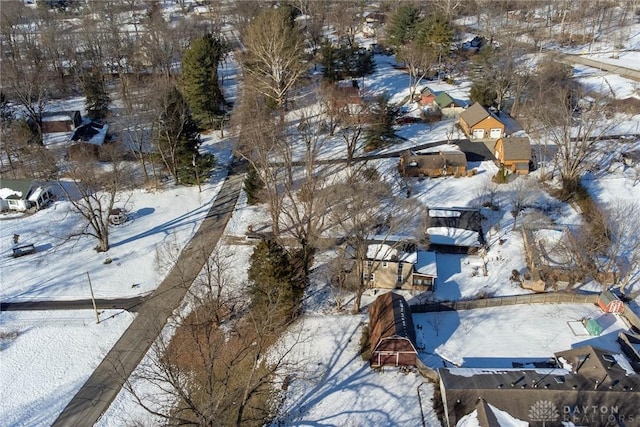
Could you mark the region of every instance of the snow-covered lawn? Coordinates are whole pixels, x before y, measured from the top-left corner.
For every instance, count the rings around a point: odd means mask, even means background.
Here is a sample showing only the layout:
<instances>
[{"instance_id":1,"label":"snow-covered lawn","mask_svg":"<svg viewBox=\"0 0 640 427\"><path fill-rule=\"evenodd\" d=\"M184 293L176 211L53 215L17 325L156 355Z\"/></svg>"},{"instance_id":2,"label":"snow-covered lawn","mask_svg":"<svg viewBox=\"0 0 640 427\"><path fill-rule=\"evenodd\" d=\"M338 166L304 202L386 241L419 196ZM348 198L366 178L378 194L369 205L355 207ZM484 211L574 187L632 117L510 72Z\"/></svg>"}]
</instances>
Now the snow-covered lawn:
<instances>
[{"instance_id":1,"label":"snow-covered lawn","mask_svg":"<svg viewBox=\"0 0 640 427\"><path fill-rule=\"evenodd\" d=\"M100 324L96 324L95 312L88 310L59 311L0 312L0 396L2 419L1 424L8 426L47 426L51 424L133 320L133 315L127 312L112 310L102 312Z\"/></svg>"},{"instance_id":2,"label":"snow-covered lawn","mask_svg":"<svg viewBox=\"0 0 640 427\"><path fill-rule=\"evenodd\" d=\"M0 268L2 272L0 283L0 299L7 301L84 299L90 298L87 272L89 273L96 298L128 297L152 292L163 279L166 272L158 267L158 255L165 250L179 251L191 238L205 217L226 176L227 165L231 158L229 148L222 142L217 152L215 143L211 145L211 150L216 152L219 164L210 182L202 186L202 193L195 187L168 187L156 192L139 190L129 193L130 198L122 205L128 212L129 220L122 225L110 228L110 250L105 253L98 253L93 249L98 242L90 236L69 237L82 223L80 216L71 208L69 201L61 200L35 214L18 217L14 215L0 216ZM20 234L20 243L33 243L37 250L36 254L15 258L9 257L13 234ZM109 264L104 264L107 258L113 261Z\"/></svg>"},{"instance_id":3,"label":"snow-covered lawn","mask_svg":"<svg viewBox=\"0 0 640 427\"><path fill-rule=\"evenodd\" d=\"M422 422L417 390L419 385L426 425L431 426L440 425L432 406L433 385L415 373L404 373L395 368L387 368L382 371L372 370L358 353L363 321L367 316L335 315L310 315L303 318L302 340L294 347L293 359L301 365L302 371L294 374L286 394L281 413L285 414L279 421L288 426L326 425L337 426L419 426Z\"/></svg>"},{"instance_id":4,"label":"snow-covered lawn","mask_svg":"<svg viewBox=\"0 0 640 427\"><path fill-rule=\"evenodd\" d=\"M513 362L525 363L549 360L555 352L566 350L579 346L590 345L612 350L619 351L619 347L616 341L618 331L627 329L625 323L613 314L606 314L593 304L535 304L533 305L518 305L480 309L416 314L412 317L416 326L417 344L420 350L420 357L426 364L435 368L443 367L443 360L461 367L480 368L511 368ZM603 328L601 336L590 336L579 322L583 318L596 318Z\"/></svg>"}]
</instances>

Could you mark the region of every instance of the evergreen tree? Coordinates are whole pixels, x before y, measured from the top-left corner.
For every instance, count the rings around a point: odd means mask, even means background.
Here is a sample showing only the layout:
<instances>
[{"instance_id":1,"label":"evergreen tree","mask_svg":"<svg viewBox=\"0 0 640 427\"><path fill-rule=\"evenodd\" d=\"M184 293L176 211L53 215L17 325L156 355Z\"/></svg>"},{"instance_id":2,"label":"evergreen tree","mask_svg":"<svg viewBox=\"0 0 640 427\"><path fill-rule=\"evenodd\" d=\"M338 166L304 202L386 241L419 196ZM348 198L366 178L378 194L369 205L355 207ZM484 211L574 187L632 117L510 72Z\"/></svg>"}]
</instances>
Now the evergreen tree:
<instances>
[{"instance_id":1,"label":"evergreen tree","mask_svg":"<svg viewBox=\"0 0 640 427\"><path fill-rule=\"evenodd\" d=\"M182 79L184 96L198 124L212 126L218 117L224 113L224 97L219 85L218 72L218 66L227 51L227 47L221 39L211 34L207 34L201 38L192 41L189 48L185 51L182 61Z\"/></svg>"},{"instance_id":2,"label":"evergreen tree","mask_svg":"<svg viewBox=\"0 0 640 427\"><path fill-rule=\"evenodd\" d=\"M411 41L415 34L416 26L420 20L420 12L418 8L412 4L405 4L400 5L390 19L389 25L387 27L387 38L390 45L397 48Z\"/></svg>"},{"instance_id":3,"label":"evergreen tree","mask_svg":"<svg viewBox=\"0 0 640 427\"><path fill-rule=\"evenodd\" d=\"M108 112L110 102L110 98L106 88L106 84L103 72L98 67L93 67L83 72L81 78L82 86L86 98L85 103L88 117L95 119L104 118Z\"/></svg>"},{"instance_id":4,"label":"evergreen tree","mask_svg":"<svg viewBox=\"0 0 640 427\"><path fill-rule=\"evenodd\" d=\"M160 113L157 125L156 142L157 153L164 165L175 178L177 183L186 184L193 184L207 178L214 162L213 155L203 155L198 152L201 142L196 123L192 118L187 103L177 87L172 85L160 96Z\"/></svg>"},{"instance_id":5,"label":"evergreen tree","mask_svg":"<svg viewBox=\"0 0 640 427\"><path fill-rule=\"evenodd\" d=\"M272 240L263 240L256 247L250 258L250 266L248 272L248 278L253 283L252 294L253 307L256 311L268 307L272 310L274 305L283 322L290 320L298 307L302 294L302 289L293 285L292 280L294 274L287 251L279 244Z\"/></svg>"},{"instance_id":6,"label":"evergreen tree","mask_svg":"<svg viewBox=\"0 0 640 427\"><path fill-rule=\"evenodd\" d=\"M492 87L490 81L482 80L474 80L471 87L470 92L470 98L473 102L477 102L486 107L492 106L496 98L496 91Z\"/></svg>"},{"instance_id":7,"label":"evergreen tree","mask_svg":"<svg viewBox=\"0 0 640 427\"><path fill-rule=\"evenodd\" d=\"M453 41L454 31L445 17L439 14L429 15L422 27L424 32L421 36L423 37L425 42L432 47L437 54L440 63L443 55L448 54L450 45Z\"/></svg>"},{"instance_id":8,"label":"evergreen tree","mask_svg":"<svg viewBox=\"0 0 640 427\"><path fill-rule=\"evenodd\" d=\"M248 170L247 175L244 181L244 190L247 196L248 202L251 205L258 203L260 201L258 193L264 187L264 183L260 177L254 165L250 164Z\"/></svg>"}]
</instances>

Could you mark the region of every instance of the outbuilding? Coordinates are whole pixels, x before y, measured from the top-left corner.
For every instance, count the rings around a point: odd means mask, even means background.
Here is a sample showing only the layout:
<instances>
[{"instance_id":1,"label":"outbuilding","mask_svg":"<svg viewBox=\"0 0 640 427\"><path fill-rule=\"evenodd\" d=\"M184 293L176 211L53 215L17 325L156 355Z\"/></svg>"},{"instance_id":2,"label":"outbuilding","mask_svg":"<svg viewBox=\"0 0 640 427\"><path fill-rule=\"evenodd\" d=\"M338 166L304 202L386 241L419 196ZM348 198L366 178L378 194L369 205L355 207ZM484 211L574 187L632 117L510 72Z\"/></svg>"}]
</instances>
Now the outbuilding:
<instances>
[{"instance_id":1,"label":"outbuilding","mask_svg":"<svg viewBox=\"0 0 640 427\"><path fill-rule=\"evenodd\" d=\"M621 313L624 309L624 303L611 291L608 290L601 293L598 298L597 303L600 308L606 313Z\"/></svg>"},{"instance_id":2,"label":"outbuilding","mask_svg":"<svg viewBox=\"0 0 640 427\"><path fill-rule=\"evenodd\" d=\"M402 296L393 292L389 292L376 298L369 308L369 318L371 358L371 365L375 367L385 366L415 366L417 358L415 331L410 307Z\"/></svg>"}]
</instances>

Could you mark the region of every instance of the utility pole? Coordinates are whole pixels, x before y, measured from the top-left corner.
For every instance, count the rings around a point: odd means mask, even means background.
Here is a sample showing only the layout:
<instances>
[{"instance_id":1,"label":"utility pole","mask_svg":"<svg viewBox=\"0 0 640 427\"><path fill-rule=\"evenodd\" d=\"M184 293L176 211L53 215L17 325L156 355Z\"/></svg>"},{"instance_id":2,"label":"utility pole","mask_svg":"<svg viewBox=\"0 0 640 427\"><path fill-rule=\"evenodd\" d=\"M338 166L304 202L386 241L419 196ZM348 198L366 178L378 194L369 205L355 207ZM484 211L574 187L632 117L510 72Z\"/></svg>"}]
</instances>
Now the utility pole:
<instances>
[{"instance_id":1,"label":"utility pole","mask_svg":"<svg viewBox=\"0 0 640 427\"><path fill-rule=\"evenodd\" d=\"M202 190L201 188L201 184L199 178L198 170L196 160L196 156L194 153L192 160L192 164L194 168L196 180L198 185L199 190L200 194Z\"/></svg>"},{"instance_id":2,"label":"utility pole","mask_svg":"<svg viewBox=\"0 0 640 427\"><path fill-rule=\"evenodd\" d=\"M91 298L93 307L96 315L97 323L98 324L100 323L99 314L96 304L94 296L94 294L90 277L88 270L86 273L87 274L90 291Z\"/></svg>"}]
</instances>

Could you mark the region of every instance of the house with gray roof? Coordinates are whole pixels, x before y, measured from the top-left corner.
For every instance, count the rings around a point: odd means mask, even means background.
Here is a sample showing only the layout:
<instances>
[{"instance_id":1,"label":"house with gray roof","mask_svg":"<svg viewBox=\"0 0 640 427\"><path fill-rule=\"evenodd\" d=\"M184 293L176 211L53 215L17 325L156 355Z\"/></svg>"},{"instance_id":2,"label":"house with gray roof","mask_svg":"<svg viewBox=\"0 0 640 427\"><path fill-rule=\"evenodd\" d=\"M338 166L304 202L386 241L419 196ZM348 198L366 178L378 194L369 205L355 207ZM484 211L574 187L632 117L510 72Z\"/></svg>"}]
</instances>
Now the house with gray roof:
<instances>
[{"instance_id":1,"label":"house with gray roof","mask_svg":"<svg viewBox=\"0 0 640 427\"><path fill-rule=\"evenodd\" d=\"M571 422L577 425L596 425L600 426L615 425L637 425L640 421L640 377L623 354L609 351L591 346L586 346L555 353L557 367L551 368L474 369L464 368L439 368L441 394L445 412L446 426L455 426L460 419L475 409L479 399L521 420L527 421L532 425L558 425L562 422Z\"/></svg>"},{"instance_id":2,"label":"house with gray roof","mask_svg":"<svg viewBox=\"0 0 640 427\"><path fill-rule=\"evenodd\" d=\"M20 179L12 180L2 179L0 182L0 211L14 211L23 212L33 208L38 210L43 208L54 199L54 195L49 185L45 183L39 183L35 181L26 179Z\"/></svg>"},{"instance_id":3,"label":"house with gray roof","mask_svg":"<svg viewBox=\"0 0 640 427\"><path fill-rule=\"evenodd\" d=\"M530 141L529 137L505 137L497 140L494 146L494 153L497 163L504 165L505 169L520 175L527 175L529 172L532 153Z\"/></svg>"},{"instance_id":4,"label":"house with gray roof","mask_svg":"<svg viewBox=\"0 0 640 427\"><path fill-rule=\"evenodd\" d=\"M506 125L488 110L480 104L476 102L460 114L459 122L460 126L467 136L472 140L489 139L498 139L505 136L506 129Z\"/></svg>"}]
</instances>

